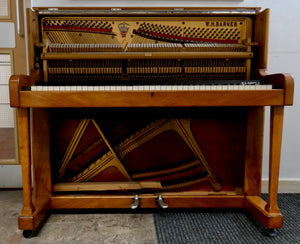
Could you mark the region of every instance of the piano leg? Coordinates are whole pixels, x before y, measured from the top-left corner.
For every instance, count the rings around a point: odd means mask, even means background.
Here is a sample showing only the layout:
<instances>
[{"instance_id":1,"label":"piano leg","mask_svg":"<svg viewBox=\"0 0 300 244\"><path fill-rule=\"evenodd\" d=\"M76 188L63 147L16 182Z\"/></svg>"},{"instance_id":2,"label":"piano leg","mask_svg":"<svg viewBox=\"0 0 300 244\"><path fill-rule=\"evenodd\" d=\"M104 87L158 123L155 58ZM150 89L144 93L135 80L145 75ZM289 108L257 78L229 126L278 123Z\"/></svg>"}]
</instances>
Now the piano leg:
<instances>
[{"instance_id":1,"label":"piano leg","mask_svg":"<svg viewBox=\"0 0 300 244\"><path fill-rule=\"evenodd\" d=\"M47 162L47 151L44 146L48 146L47 137L47 133L44 132L48 130L47 125L49 123L44 123L48 118L44 110L31 111L31 117L36 117L32 121L29 116L29 110L25 108L18 108L17 113L17 119L19 134L19 138L20 161L22 166L23 188L23 193L24 205L18 220L20 229L23 230L23 236L27 238L32 237L33 232L45 218L50 208L50 197L49 188L51 188L49 180L50 176L50 161ZM31 167L32 167L31 161L33 161L34 183L34 188L32 185ZM36 124L30 124L30 121L38 122L40 126ZM30 142L32 145L32 158L31 155L31 149ZM34 190L34 194L32 194L32 189ZM39 144L39 148L35 146ZM31 126L32 132L30 129Z\"/></svg>"},{"instance_id":2,"label":"piano leg","mask_svg":"<svg viewBox=\"0 0 300 244\"><path fill-rule=\"evenodd\" d=\"M282 130L283 124L284 106L272 106L271 109L270 135L270 139L269 172L269 191L268 202L265 208L270 214L276 213L280 213L280 211L277 202L278 183L280 160L281 148Z\"/></svg>"},{"instance_id":3,"label":"piano leg","mask_svg":"<svg viewBox=\"0 0 300 244\"><path fill-rule=\"evenodd\" d=\"M23 226L25 230L30 227L23 223L23 218L26 221L25 219L32 215L35 210L34 206L32 202L32 195L31 172L31 168L30 145L30 135L29 130L30 132L29 121L29 113L28 109L22 108L17 108L17 120L19 135L18 142L19 140L19 148L20 160L22 167L23 192L23 208L21 214L19 218L19 226Z\"/></svg>"},{"instance_id":4,"label":"piano leg","mask_svg":"<svg viewBox=\"0 0 300 244\"><path fill-rule=\"evenodd\" d=\"M276 228L281 228L283 223L283 217L277 204L279 168L280 162L281 142L282 136L283 118L284 110L283 106L271 106L270 129L270 144L269 167L269 188L268 201L267 203L262 199L258 196L246 196L247 202L247 208L258 220L267 230L267 234L270 236L276 235Z\"/></svg>"}]
</instances>

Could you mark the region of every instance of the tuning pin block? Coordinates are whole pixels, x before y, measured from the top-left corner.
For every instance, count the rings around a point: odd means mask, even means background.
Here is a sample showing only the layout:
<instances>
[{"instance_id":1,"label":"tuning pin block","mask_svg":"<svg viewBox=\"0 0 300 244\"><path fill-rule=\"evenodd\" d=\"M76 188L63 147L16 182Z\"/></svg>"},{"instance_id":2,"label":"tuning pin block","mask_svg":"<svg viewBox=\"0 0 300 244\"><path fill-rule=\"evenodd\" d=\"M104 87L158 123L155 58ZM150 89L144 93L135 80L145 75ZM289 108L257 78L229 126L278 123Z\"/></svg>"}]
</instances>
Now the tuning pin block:
<instances>
[{"instance_id":1,"label":"tuning pin block","mask_svg":"<svg viewBox=\"0 0 300 244\"><path fill-rule=\"evenodd\" d=\"M168 204L165 203L161 194L159 194L157 200L156 201L159 207L163 208L164 209L168 208Z\"/></svg>"}]
</instances>

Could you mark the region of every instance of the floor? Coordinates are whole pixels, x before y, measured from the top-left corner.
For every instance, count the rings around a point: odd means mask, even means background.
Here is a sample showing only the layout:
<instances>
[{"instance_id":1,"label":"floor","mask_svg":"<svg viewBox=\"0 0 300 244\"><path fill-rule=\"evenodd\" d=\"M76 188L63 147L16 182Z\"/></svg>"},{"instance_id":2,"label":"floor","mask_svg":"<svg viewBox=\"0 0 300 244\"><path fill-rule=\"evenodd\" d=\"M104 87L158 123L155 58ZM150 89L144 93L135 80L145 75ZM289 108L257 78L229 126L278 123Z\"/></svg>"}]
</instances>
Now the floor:
<instances>
[{"instance_id":1,"label":"floor","mask_svg":"<svg viewBox=\"0 0 300 244\"><path fill-rule=\"evenodd\" d=\"M241 243L283 244L300 243L300 223L299 219L300 207L300 194L279 194L278 204L281 209L284 216L284 224L282 229L278 230L278 236L274 238L268 237L260 224L252 217L242 211L202 210L193 210L181 212L172 211L153 213L148 212L138 213L113 212L108 212L104 210L92 213L86 212L63 212L61 211L51 214L40 230L30 239L25 239L22 232L18 228L17 220L22 208L22 190L0 190L0 244L72 244L155 244L159 243L174 244L188 244L211 243L217 244L224 243L230 243L234 244ZM266 200L267 194L262 196Z\"/></svg>"},{"instance_id":2,"label":"floor","mask_svg":"<svg viewBox=\"0 0 300 244\"><path fill-rule=\"evenodd\" d=\"M109 244L113 243L120 244L157 244L153 216L152 214L104 213L89 213L73 214L67 213L51 214L41 229L34 238L28 239L23 238L22 231L18 230L18 226L17 219L22 207L22 191L9 191L5 190L0 192L0 244L42 244L46 243L65 244L94 244Z\"/></svg>"}]
</instances>

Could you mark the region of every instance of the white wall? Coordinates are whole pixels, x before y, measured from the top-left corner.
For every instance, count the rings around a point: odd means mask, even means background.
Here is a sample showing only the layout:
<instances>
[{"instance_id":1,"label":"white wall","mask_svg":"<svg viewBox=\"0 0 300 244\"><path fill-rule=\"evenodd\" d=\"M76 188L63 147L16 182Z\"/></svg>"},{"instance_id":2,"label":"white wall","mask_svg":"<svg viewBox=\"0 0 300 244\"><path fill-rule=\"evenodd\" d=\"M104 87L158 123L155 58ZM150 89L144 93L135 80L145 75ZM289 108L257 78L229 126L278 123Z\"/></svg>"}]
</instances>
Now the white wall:
<instances>
[{"instance_id":1,"label":"white wall","mask_svg":"<svg viewBox=\"0 0 300 244\"><path fill-rule=\"evenodd\" d=\"M192 7L205 7L209 6L216 7L221 6L236 7L255 7L270 8L271 12L268 69L270 73L281 72L289 73L293 74L296 83L300 78L300 70L298 67L300 63L300 45L297 44L300 39L300 17L299 13L300 5L300 0L243 0L219 1L215 0L205 1L198 0L190 1L173 1L147 0L143 1L139 0L126 1L118 0L120 1L92 0L85 1L75 0L31 0L32 7L43 6L52 7L73 6L88 6L121 7L130 6L153 7L157 6ZM280 176L280 180L295 180L300 181L300 163L298 163L300 156L300 148L297 143L300 133L300 129L297 125L297 122L300 121L300 105L299 107L300 88L295 84L295 93L294 106L290 107L286 107L285 112L284 128ZM264 157L263 178L268 178L268 166L267 162L268 158L268 140L265 143ZM269 128L266 124L266 136L268 133ZM0 180L1 178L1 170L0 172Z\"/></svg>"}]
</instances>

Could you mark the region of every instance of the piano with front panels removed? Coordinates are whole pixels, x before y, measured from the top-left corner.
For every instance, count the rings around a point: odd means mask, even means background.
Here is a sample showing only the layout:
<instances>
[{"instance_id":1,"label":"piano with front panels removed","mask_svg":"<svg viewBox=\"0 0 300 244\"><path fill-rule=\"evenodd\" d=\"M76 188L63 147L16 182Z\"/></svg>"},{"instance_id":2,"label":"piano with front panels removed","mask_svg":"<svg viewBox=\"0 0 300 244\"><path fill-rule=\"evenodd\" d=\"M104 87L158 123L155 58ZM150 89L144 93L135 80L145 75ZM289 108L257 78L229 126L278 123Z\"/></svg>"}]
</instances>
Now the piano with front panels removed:
<instances>
[{"instance_id":1,"label":"piano with front panels removed","mask_svg":"<svg viewBox=\"0 0 300 244\"><path fill-rule=\"evenodd\" d=\"M24 230L24 236L30 236L51 209L70 209L129 208L133 210L139 208L245 208L252 214L270 231L282 226L283 219L277 204L277 194L283 115L284 106L293 104L293 80L289 74L266 74L268 35L269 9L262 11L258 8L234 9L189 8L185 9L155 8L93 9L59 8L28 10L28 46L30 75L15 75L10 78L10 105L16 108L19 133L19 146L23 180L24 204L19 220L19 228ZM260 197L263 142L264 106L271 106L270 132L269 195L267 203Z\"/></svg>"}]
</instances>

